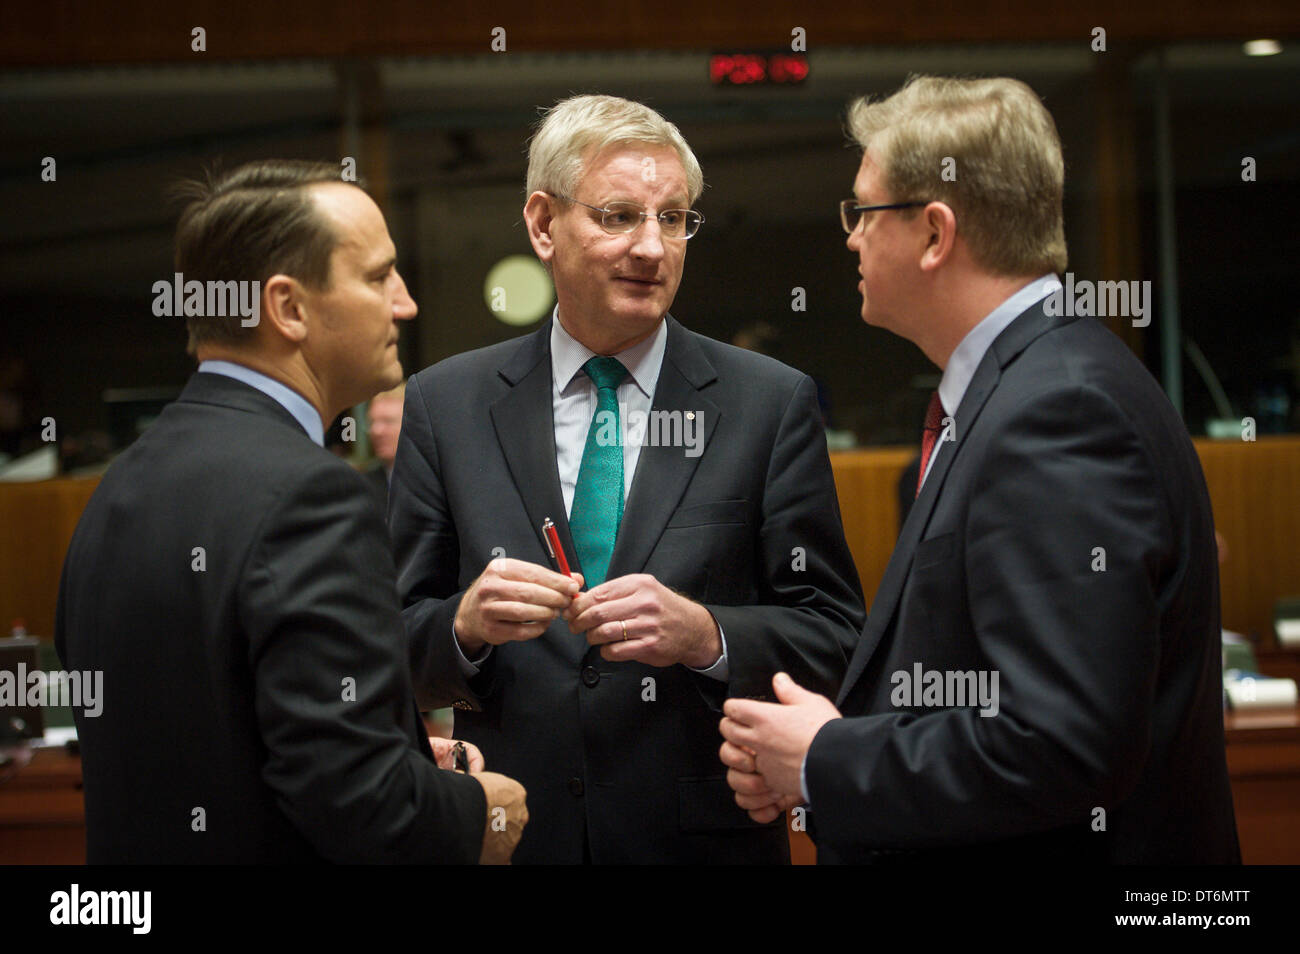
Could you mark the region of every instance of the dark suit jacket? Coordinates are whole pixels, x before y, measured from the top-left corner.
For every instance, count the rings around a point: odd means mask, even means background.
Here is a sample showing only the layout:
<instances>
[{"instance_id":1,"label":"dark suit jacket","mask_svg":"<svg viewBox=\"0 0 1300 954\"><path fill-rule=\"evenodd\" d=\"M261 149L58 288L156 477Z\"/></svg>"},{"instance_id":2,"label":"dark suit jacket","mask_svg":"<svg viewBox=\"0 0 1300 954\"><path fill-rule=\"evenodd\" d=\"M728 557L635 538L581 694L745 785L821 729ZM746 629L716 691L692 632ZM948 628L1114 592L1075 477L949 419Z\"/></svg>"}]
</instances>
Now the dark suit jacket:
<instances>
[{"instance_id":1,"label":"dark suit jacket","mask_svg":"<svg viewBox=\"0 0 1300 954\"><path fill-rule=\"evenodd\" d=\"M290 414L262 392L225 376L199 372L147 432L112 464L85 509L65 559L55 639L66 667L104 671L104 705L95 719L75 712L82 750L90 862L292 862L315 861L476 862L488 809L478 782L436 768L414 704L390 551L379 511L354 469L314 444Z\"/></svg>"},{"instance_id":2,"label":"dark suit jacket","mask_svg":"<svg viewBox=\"0 0 1300 954\"><path fill-rule=\"evenodd\" d=\"M366 486L379 508L386 521L388 491L389 487L387 473L381 463L362 473Z\"/></svg>"},{"instance_id":3,"label":"dark suit jacket","mask_svg":"<svg viewBox=\"0 0 1300 954\"><path fill-rule=\"evenodd\" d=\"M607 663L560 619L540 639L496 647L479 675L466 682L457 665L452 629L459 598L490 560L499 554L550 566L540 527L545 517L554 518L567 554L574 555L557 470L553 422L549 323L526 337L448 359L410 379L390 498L390 518L418 697L426 707L456 705L456 734L479 745L490 768L519 778L528 789L531 820L515 860L580 863L586 851L593 862L777 862L789 859L784 825L756 826L735 804L719 758L718 707L726 695L769 694L771 675L783 669L824 692L835 691L864 614L856 571L845 541L812 380L776 361L695 335L668 317L668 343L652 407L700 414L707 441L700 456L686 456L682 447L642 447L607 578L642 572L709 607L726 636L731 677L729 686L685 668Z\"/></svg>"},{"instance_id":4,"label":"dark suit jacket","mask_svg":"<svg viewBox=\"0 0 1300 954\"><path fill-rule=\"evenodd\" d=\"M956 412L956 439L942 446L887 568L837 703L847 718L828 723L814 739L807 761L807 782L820 856L825 861L878 860L877 850L920 852L895 858L941 862L1233 862L1239 858L1224 751L1217 565L1210 504L1197 456L1179 417L1144 368L1114 335L1093 319L1051 319L1039 304L1019 316L991 345ZM976 709L894 705L895 672L911 672L918 661L926 671L998 671L1000 712L985 719Z\"/></svg>"}]
</instances>

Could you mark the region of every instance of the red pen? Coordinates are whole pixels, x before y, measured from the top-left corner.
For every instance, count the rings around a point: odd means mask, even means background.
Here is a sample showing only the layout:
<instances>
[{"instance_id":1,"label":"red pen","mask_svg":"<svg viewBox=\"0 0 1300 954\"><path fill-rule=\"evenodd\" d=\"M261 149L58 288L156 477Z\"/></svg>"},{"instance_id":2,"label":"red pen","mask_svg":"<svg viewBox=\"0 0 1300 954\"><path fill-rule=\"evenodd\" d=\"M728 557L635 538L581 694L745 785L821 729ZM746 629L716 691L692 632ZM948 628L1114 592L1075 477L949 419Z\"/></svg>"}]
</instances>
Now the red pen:
<instances>
[{"instance_id":1,"label":"red pen","mask_svg":"<svg viewBox=\"0 0 1300 954\"><path fill-rule=\"evenodd\" d=\"M568 577L572 573L568 563L555 526L551 518L547 517L544 521L542 528L546 540L549 553L551 557L558 565L559 571Z\"/></svg>"}]
</instances>

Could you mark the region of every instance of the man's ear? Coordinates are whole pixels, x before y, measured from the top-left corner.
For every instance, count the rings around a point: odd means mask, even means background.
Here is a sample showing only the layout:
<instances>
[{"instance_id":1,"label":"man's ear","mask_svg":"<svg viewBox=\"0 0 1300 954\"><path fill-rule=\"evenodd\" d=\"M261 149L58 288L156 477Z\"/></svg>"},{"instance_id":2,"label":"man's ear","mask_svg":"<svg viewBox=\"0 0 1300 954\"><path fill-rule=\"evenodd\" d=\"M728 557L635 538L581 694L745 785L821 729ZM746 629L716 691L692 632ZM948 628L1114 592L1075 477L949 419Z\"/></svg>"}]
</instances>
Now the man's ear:
<instances>
[{"instance_id":1,"label":"man's ear","mask_svg":"<svg viewBox=\"0 0 1300 954\"><path fill-rule=\"evenodd\" d=\"M923 271L934 271L951 260L957 235L956 217L950 206L943 202L935 201L928 204L921 213L926 235L926 242L919 265Z\"/></svg>"},{"instance_id":2,"label":"man's ear","mask_svg":"<svg viewBox=\"0 0 1300 954\"><path fill-rule=\"evenodd\" d=\"M535 191L529 197L524 208L524 217L530 241L540 261L549 267L554 254L554 242L551 234L551 230L555 215L552 203L553 197L544 192Z\"/></svg>"},{"instance_id":3,"label":"man's ear","mask_svg":"<svg viewBox=\"0 0 1300 954\"><path fill-rule=\"evenodd\" d=\"M303 286L295 279L282 273L270 277L263 285L262 320L277 335L289 342L300 343L306 339L308 330L304 301Z\"/></svg>"}]
</instances>

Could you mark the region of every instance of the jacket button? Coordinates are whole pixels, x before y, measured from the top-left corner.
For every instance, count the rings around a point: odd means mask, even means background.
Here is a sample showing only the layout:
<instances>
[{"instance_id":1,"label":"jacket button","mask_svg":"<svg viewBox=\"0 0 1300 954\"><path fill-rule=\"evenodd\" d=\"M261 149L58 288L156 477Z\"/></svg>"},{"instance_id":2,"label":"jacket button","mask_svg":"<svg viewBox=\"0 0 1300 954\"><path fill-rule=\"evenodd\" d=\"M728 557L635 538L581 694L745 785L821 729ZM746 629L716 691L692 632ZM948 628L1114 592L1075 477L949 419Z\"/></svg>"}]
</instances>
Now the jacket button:
<instances>
[{"instance_id":1,"label":"jacket button","mask_svg":"<svg viewBox=\"0 0 1300 954\"><path fill-rule=\"evenodd\" d=\"M589 688L594 688L600 680L600 674L593 666L587 666L582 670L581 677L582 683Z\"/></svg>"},{"instance_id":2,"label":"jacket button","mask_svg":"<svg viewBox=\"0 0 1300 954\"><path fill-rule=\"evenodd\" d=\"M575 796L582 796L584 791L583 779L576 777L570 779L568 786L570 792Z\"/></svg>"}]
</instances>

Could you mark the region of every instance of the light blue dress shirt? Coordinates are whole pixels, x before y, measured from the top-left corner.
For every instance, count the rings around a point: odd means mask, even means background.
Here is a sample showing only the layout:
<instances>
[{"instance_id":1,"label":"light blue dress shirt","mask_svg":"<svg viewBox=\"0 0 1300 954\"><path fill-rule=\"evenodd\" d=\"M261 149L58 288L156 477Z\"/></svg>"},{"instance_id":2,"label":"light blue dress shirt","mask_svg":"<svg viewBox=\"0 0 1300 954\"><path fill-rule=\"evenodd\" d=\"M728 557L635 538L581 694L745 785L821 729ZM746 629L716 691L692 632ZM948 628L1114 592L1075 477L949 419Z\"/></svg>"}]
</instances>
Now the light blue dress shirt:
<instances>
[{"instance_id":1,"label":"light blue dress shirt","mask_svg":"<svg viewBox=\"0 0 1300 954\"><path fill-rule=\"evenodd\" d=\"M978 367L992 342L1023 312L1061 287L1058 277L1049 273L1034 280L1009 297L982 319L962 340L952 354L944 370L938 390L944 413L951 416L958 409ZM922 482L932 470L943 446L950 441L940 441L931 454ZM807 757L806 752L801 769L801 793L805 803L809 802L806 777ZM954 419L954 429L961 425Z\"/></svg>"},{"instance_id":2,"label":"light blue dress shirt","mask_svg":"<svg viewBox=\"0 0 1300 954\"><path fill-rule=\"evenodd\" d=\"M954 350L944 370L938 391L945 415L954 416L979 365L991 344L1014 319L1033 305L1061 287L1056 275L1049 273L1034 280L1008 298L971 329ZM951 441L942 441L932 454L928 462L925 477L932 470L942 445ZM954 418L954 429L959 425Z\"/></svg>"},{"instance_id":3,"label":"light blue dress shirt","mask_svg":"<svg viewBox=\"0 0 1300 954\"><path fill-rule=\"evenodd\" d=\"M324 427L319 413L302 395L280 382L260 372L243 365L223 360L205 360L198 365L198 372L218 374L238 380L254 388L270 397L286 409L300 424L313 442L323 447Z\"/></svg>"}]
</instances>

